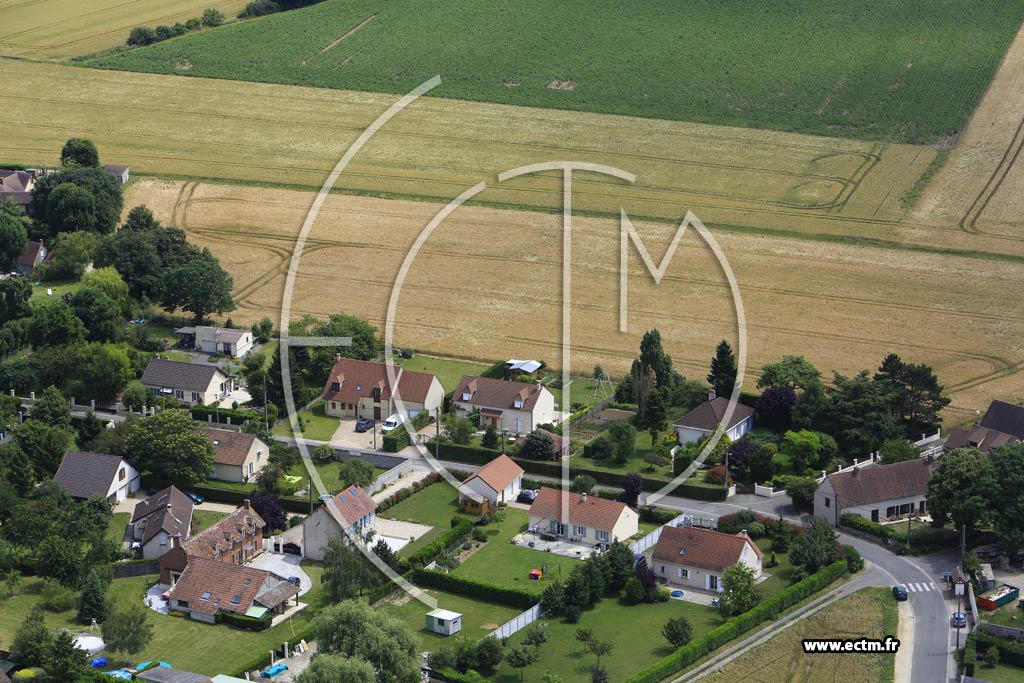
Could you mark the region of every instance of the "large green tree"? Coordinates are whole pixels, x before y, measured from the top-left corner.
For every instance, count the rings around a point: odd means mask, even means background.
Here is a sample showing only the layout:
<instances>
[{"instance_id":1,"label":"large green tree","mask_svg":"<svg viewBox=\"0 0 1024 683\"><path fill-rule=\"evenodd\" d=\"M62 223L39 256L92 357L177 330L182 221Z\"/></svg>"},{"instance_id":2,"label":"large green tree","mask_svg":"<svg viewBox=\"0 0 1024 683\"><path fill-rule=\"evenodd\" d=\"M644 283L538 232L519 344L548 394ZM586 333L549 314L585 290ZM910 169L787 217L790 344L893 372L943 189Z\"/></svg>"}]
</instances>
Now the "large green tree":
<instances>
[{"instance_id":1,"label":"large green tree","mask_svg":"<svg viewBox=\"0 0 1024 683\"><path fill-rule=\"evenodd\" d=\"M134 422L130 430L127 441L128 451L135 467L141 470L148 471L158 478L169 481L179 486L185 486L203 481L213 469L213 445L198 429L187 410L169 409Z\"/></svg>"},{"instance_id":2,"label":"large green tree","mask_svg":"<svg viewBox=\"0 0 1024 683\"><path fill-rule=\"evenodd\" d=\"M96 209L94 196L89 190L71 182L66 182L54 188L49 195L46 207L46 221L48 232L51 236L66 232L74 232L80 230L90 230L96 221Z\"/></svg>"},{"instance_id":3,"label":"large green tree","mask_svg":"<svg viewBox=\"0 0 1024 683\"><path fill-rule=\"evenodd\" d=\"M55 473L62 459L72 442L73 434L69 428L60 426L50 426L43 422L35 420L29 420L17 427L12 434L13 441L26 455L31 463L38 480L50 477Z\"/></svg>"},{"instance_id":4,"label":"large green tree","mask_svg":"<svg viewBox=\"0 0 1024 683\"><path fill-rule=\"evenodd\" d=\"M77 681L79 675L85 673L89 670L88 661L88 656L85 650L77 647L70 632L66 630L62 630L54 637L54 641L48 654L44 668L51 681Z\"/></svg>"},{"instance_id":5,"label":"large green tree","mask_svg":"<svg viewBox=\"0 0 1024 683\"><path fill-rule=\"evenodd\" d=\"M625 420L619 420L611 423L607 431L608 437L611 444L612 454L612 459L619 463L626 463L634 454L637 433L636 428L629 422Z\"/></svg>"},{"instance_id":6,"label":"large green tree","mask_svg":"<svg viewBox=\"0 0 1024 683\"><path fill-rule=\"evenodd\" d=\"M325 593L333 602L360 597L364 591L379 585L381 577L378 571L362 553L352 544L332 538L324 554L324 570L321 579Z\"/></svg>"},{"instance_id":7,"label":"large green tree","mask_svg":"<svg viewBox=\"0 0 1024 683\"><path fill-rule=\"evenodd\" d=\"M358 601L346 601L326 607L314 619L312 625L313 635L317 642L319 652L331 655L339 655L368 662L374 670L376 683L418 683L420 675L420 641L410 626L397 617L385 611L372 609L369 605Z\"/></svg>"},{"instance_id":8,"label":"large green tree","mask_svg":"<svg viewBox=\"0 0 1024 683\"><path fill-rule=\"evenodd\" d=\"M792 564L803 568L809 575L834 562L840 557L840 551L837 535L829 522L821 518L815 518L804 533L797 536L792 545L790 556Z\"/></svg>"},{"instance_id":9,"label":"large green tree","mask_svg":"<svg viewBox=\"0 0 1024 683\"><path fill-rule=\"evenodd\" d=\"M375 674L373 668L367 661L359 659L351 659L338 655L321 655L314 658L308 668L299 675L297 683L375 683Z\"/></svg>"},{"instance_id":10,"label":"large green tree","mask_svg":"<svg viewBox=\"0 0 1024 683\"><path fill-rule=\"evenodd\" d=\"M11 647L19 655L19 663L25 666L42 666L46 664L54 643L54 637L51 631L47 626L42 607L37 604L25 617L18 628Z\"/></svg>"},{"instance_id":11,"label":"large green tree","mask_svg":"<svg viewBox=\"0 0 1024 683\"><path fill-rule=\"evenodd\" d=\"M67 140L64 145L61 152L61 165L67 168L78 168L83 167L100 168L99 155L95 143L88 139L75 137Z\"/></svg>"},{"instance_id":12,"label":"large green tree","mask_svg":"<svg viewBox=\"0 0 1024 683\"><path fill-rule=\"evenodd\" d=\"M31 409L31 418L52 426L71 427L70 402L55 386L49 386L38 396Z\"/></svg>"},{"instance_id":13,"label":"large green tree","mask_svg":"<svg viewBox=\"0 0 1024 683\"><path fill-rule=\"evenodd\" d=\"M32 294L32 287L31 282L24 278L10 278L0 281L0 326L10 321L27 317L32 313L29 302Z\"/></svg>"},{"instance_id":14,"label":"large green tree","mask_svg":"<svg viewBox=\"0 0 1024 683\"><path fill-rule=\"evenodd\" d=\"M933 473L928 483L927 506L933 525L939 527L951 524L958 529L965 528L969 535L991 519L991 505L996 484L992 463L987 455L978 450L965 448L951 451L943 455L938 468Z\"/></svg>"},{"instance_id":15,"label":"large green tree","mask_svg":"<svg viewBox=\"0 0 1024 683\"><path fill-rule=\"evenodd\" d=\"M220 265L218 261L208 249L204 249L201 254L181 265L165 270L161 276L161 289L160 302L163 307L172 312L180 308L193 314L194 320L198 323L204 322L210 314L222 314L235 309L235 304L231 294L233 279Z\"/></svg>"},{"instance_id":16,"label":"large green tree","mask_svg":"<svg viewBox=\"0 0 1024 683\"><path fill-rule=\"evenodd\" d=\"M28 230L27 221L20 216L13 214L6 209L4 203L0 208L0 271L5 273L14 269L17 264L17 260L24 251L27 244Z\"/></svg>"},{"instance_id":17,"label":"large green tree","mask_svg":"<svg viewBox=\"0 0 1024 683\"><path fill-rule=\"evenodd\" d=\"M881 382L875 382L865 370L850 378L835 372L833 385L826 388L825 393L827 401L825 411L826 432L834 436L842 451L850 457L863 457L879 448L885 441L901 436L905 431L892 410L894 394L892 388Z\"/></svg>"},{"instance_id":18,"label":"large green tree","mask_svg":"<svg viewBox=\"0 0 1024 683\"><path fill-rule=\"evenodd\" d=\"M730 344L726 340L722 340L717 346L715 355L712 359L707 381L714 389L717 395L727 398L731 396L736 382L738 370L735 355Z\"/></svg>"},{"instance_id":19,"label":"large green tree","mask_svg":"<svg viewBox=\"0 0 1024 683\"><path fill-rule=\"evenodd\" d=\"M127 284L114 267L97 268L85 274L81 280L83 286L102 292L119 307L122 317L127 317L131 306L131 298Z\"/></svg>"},{"instance_id":20,"label":"large green tree","mask_svg":"<svg viewBox=\"0 0 1024 683\"><path fill-rule=\"evenodd\" d=\"M994 479L990 500L990 505L992 512L992 523L1002 547L1009 553L1024 552L1024 526L1021 522L1024 518L1024 443L1017 442L991 450L989 456Z\"/></svg>"},{"instance_id":21,"label":"large green tree","mask_svg":"<svg viewBox=\"0 0 1024 683\"><path fill-rule=\"evenodd\" d=\"M94 233L82 231L76 232L61 232L56 237L56 243L52 251L52 259L43 266L43 277L48 280L61 279L78 279L82 277L88 265L93 259L94 252L99 242L99 237Z\"/></svg>"},{"instance_id":22,"label":"large green tree","mask_svg":"<svg viewBox=\"0 0 1024 683\"><path fill-rule=\"evenodd\" d=\"M69 394L82 401L94 400L111 403L135 376L135 371L132 361L132 350L124 344L91 343L75 346L70 354L72 365L67 376Z\"/></svg>"},{"instance_id":23,"label":"large green tree","mask_svg":"<svg viewBox=\"0 0 1024 683\"><path fill-rule=\"evenodd\" d=\"M83 229L102 234L109 234L113 231L123 208L122 187L112 175L96 168L76 168L38 177L27 208L30 216L35 219L38 236L48 239L54 237L60 230L50 225L49 209L51 196L58 187L69 183L89 192L92 198L92 221L88 224L68 225L66 229L71 230ZM56 225L63 225L68 215L61 209L54 217L57 221ZM70 196L64 191L66 200Z\"/></svg>"},{"instance_id":24,"label":"large green tree","mask_svg":"<svg viewBox=\"0 0 1024 683\"><path fill-rule=\"evenodd\" d=\"M183 230L170 226L163 227L145 206L136 206L129 213L120 230L104 239L97 248L95 254L95 266L100 267L114 267L127 284L132 295L139 299L157 300L160 296L162 277L165 271L175 268L188 262L200 254L199 248L189 244Z\"/></svg>"},{"instance_id":25,"label":"large green tree","mask_svg":"<svg viewBox=\"0 0 1024 683\"><path fill-rule=\"evenodd\" d=\"M51 346L62 346L75 343L83 340L86 333L83 323L75 314L72 308L65 301L55 301L34 306L28 327L28 338L33 347L40 348Z\"/></svg>"},{"instance_id":26,"label":"large green tree","mask_svg":"<svg viewBox=\"0 0 1024 683\"><path fill-rule=\"evenodd\" d=\"M84 287L73 294L69 302L74 313L84 323L87 341L105 342L115 341L122 335L125 322L121 306L100 290L89 287Z\"/></svg>"},{"instance_id":27,"label":"large green tree","mask_svg":"<svg viewBox=\"0 0 1024 683\"><path fill-rule=\"evenodd\" d=\"M925 364L905 363L897 354L888 354L874 377L875 381L885 384L892 390L893 402L892 410L904 427L906 437L916 439L937 430L941 422L939 415L942 409L950 403L950 398L943 394L944 387L939 382L931 367Z\"/></svg>"},{"instance_id":28,"label":"large green tree","mask_svg":"<svg viewBox=\"0 0 1024 683\"><path fill-rule=\"evenodd\" d=\"M758 389L773 386L785 386L795 390L799 389L806 390L811 387L821 385L821 373L809 362L803 356L787 355L779 361L763 365L762 370L757 382Z\"/></svg>"},{"instance_id":29,"label":"large green tree","mask_svg":"<svg viewBox=\"0 0 1024 683\"><path fill-rule=\"evenodd\" d=\"M147 619L149 610L142 604L141 600L130 600L113 605L101 627L102 636L108 651L121 654L126 662L144 650L152 639L154 630L152 623Z\"/></svg>"},{"instance_id":30,"label":"large green tree","mask_svg":"<svg viewBox=\"0 0 1024 683\"><path fill-rule=\"evenodd\" d=\"M753 570L745 564L739 563L725 569L722 580L723 591L720 597L720 610L723 616L727 618L749 611L759 603L762 597L755 578Z\"/></svg>"}]
</instances>

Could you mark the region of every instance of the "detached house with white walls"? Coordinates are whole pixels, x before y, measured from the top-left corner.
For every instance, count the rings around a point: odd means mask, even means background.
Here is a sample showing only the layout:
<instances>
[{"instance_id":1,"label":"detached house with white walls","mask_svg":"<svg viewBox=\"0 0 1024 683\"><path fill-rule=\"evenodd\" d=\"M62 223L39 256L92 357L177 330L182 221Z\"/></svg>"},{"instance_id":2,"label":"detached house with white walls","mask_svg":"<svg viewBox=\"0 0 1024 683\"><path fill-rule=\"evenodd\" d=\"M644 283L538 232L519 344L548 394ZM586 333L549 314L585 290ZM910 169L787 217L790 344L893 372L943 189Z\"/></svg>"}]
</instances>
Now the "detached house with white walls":
<instances>
[{"instance_id":1,"label":"detached house with white walls","mask_svg":"<svg viewBox=\"0 0 1024 683\"><path fill-rule=\"evenodd\" d=\"M539 382L527 383L463 375L453 395L452 401L456 412L462 418L474 411L479 411L479 426L484 429L489 427L517 435L532 432L539 424L553 424L556 420L553 394Z\"/></svg>"},{"instance_id":2,"label":"detached house with white walls","mask_svg":"<svg viewBox=\"0 0 1024 683\"><path fill-rule=\"evenodd\" d=\"M444 388L433 374L407 370L398 365L394 367L395 385L389 381L387 364L344 358L338 356L329 374L323 394L325 413L330 416L343 417L372 418L379 421L401 411L403 418L412 418L424 411L433 416L444 404Z\"/></svg>"},{"instance_id":3,"label":"detached house with white walls","mask_svg":"<svg viewBox=\"0 0 1024 683\"><path fill-rule=\"evenodd\" d=\"M64 489L74 500L82 500L95 496L102 496L112 503L116 503L127 498L140 488L141 480L139 472L119 456L79 451L68 451L62 460L53 480Z\"/></svg>"},{"instance_id":4,"label":"detached house with white walls","mask_svg":"<svg viewBox=\"0 0 1024 683\"><path fill-rule=\"evenodd\" d=\"M607 544L617 541L624 541L639 532L638 513L623 503L584 494L565 492L559 489L542 487L529 509L529 531L543 535L548 534L574 542L588 545ZM563 495L567 498L568 519L563 518Z\"/></svg>"},{"instance_id":5,"label":"detached house with white walls","mask_svg":"<svg viewBox=\"0 0 1024 683\"><path fill-rule=\"evenodd\" d=\"M131 522L133 541L140 544L142 558L155 560L175 546L175 538L179 544L186 542L189 538L195 503L173 485L140 502L135 506Z\"/></svg>"},{"instance_id":6,"label":"detached house with white walls","mask_svg":"<svg viewBox=\"0 0 1024 683\"><path fill-rule=\"evenodd\" d=\"M202 428L201 431L212 444L214 448L214 471L209 475L211 479L242 483L251 481L262 467L267 464L269 456L269 446L255 435L250 433L221 429Z\"/></svg>"},{"instance_id":7,"label":"detached house with white walls","mask_svg":"<svg viewBox=\"0 0 1024 683\"><path fill-rule=\"evenodd\" d=\"M725 419L730 402L726 397L716 397L711 391L710 398L673 423L678 442L683 445L695 442L713 433ZM726 424L725 433L732 441L736 441L752 429L754 421L754 409L737 402Z\"/></svg>"},{"instance_id":8,"label":"detached house with white walls","mask_svg":"<svg viewBox=\"0 0 1024 683\"><path fill-rule=\"evenodd\" d=\"M862 468L855 467L847 471L828 474L816 490L814 501L814 516L825 519L835 526L839 526L842 514L856 514L877 523L900 518L910 514L926 515L928 483L934 470L939 464L928 458L916 458L912 460L886 465L874 465Z\"/></svg>"},{"instance_id":9,"label":"detached house with white walls","mask_svg":"<svg viewBox=\"0 0 1024 683\"><path fill-rule=\"evenodd\" d=\"M373 527L376 503L362 487L354 485L327 500L303 521L303 554L307 559L323 561L326 550L331 540L336 539L343 543L348 542L349 534L364 535Z\"/></svg>"},{"instance_id":10,"label":"detached house with white walls","mask_svg":"<svg viewBox=\"0 0 1024 683\"><path fill-rule=\"evenodd\" d=\"M464 481L460 490L460 503L464 510L481 515L487 508L515 501L521 490L524 470L507 455L502 454L485 465L477 472Z\"/></svg>"},{"instance_id":11,"label":"detached house with white walls","mask_svg":"<svg viewBox=\"0 0 1024 683\"><path fill-rule=\"evenodd\" d=\"M689 526L678 527L664 526L661 530L657 543L646 555L647 562L659 580L668 585L723 592L722 581L725 570L738 564L746 565L758 579L762 573L762 552L744 530L735 535Z\"/></svg>"},{"instance_id":12,"label":"detached house with white walls","mask_svg":"<svg viewBox=\"0 0 1024 683\"><path fill-rule=\"evenodd\" d=\"M204 363L192 363L153 358L148 363L141 380L142 384L154 395L171 397L186 405L212 405L227 397L233 391L233 380L221 371L217 366Z\"/></svg>"}]
</instances>

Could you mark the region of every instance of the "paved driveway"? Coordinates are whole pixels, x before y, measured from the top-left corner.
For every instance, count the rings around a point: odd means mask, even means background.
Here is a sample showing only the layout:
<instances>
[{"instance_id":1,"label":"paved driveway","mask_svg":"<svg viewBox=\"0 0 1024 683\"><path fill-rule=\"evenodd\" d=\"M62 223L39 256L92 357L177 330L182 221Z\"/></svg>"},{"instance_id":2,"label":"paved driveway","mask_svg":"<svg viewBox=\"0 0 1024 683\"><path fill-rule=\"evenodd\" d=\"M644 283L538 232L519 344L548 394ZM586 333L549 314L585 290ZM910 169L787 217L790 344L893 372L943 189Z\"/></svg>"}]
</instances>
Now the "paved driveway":
<instances>
[{"instance_id":1,"label":"paved driveway","mask_svg":"<svg viewBox=\"0 0 1024 683\"><path fill-rule=\"evenodd\" d=\"M355 431L356 417L341 417L339 426L334 433L330 441L330 445L336 448L374 450L374 435L372 430L360 433ZM383 444L379 420L376 426L376 444L378 448Z\"/></svg>"},{"instance_id":2,"label":"paved driveway","mask_svg":"<svg viewBox=\"0 0 1024 683\"><path fill-rule=\"evenodd\" d=\"M301 557L294 555L287 555L264 552L248 563L248 566L272 572L286 579L294 576L300 578L300 596L308 592L311 587L311 579L300 565Z\"/></svg>"},{"instance_id":3,"label":"paved driveway","mask_svg":"<svg viewBox=\"0 0 1024 683\"><path fill-rule=\"evenodd\" d=\"M383 539L393 551L397 552L411 541L421 537L433 528L427 525L376 517L373 525L379 539Z\"/></svg>"}]
</instances>

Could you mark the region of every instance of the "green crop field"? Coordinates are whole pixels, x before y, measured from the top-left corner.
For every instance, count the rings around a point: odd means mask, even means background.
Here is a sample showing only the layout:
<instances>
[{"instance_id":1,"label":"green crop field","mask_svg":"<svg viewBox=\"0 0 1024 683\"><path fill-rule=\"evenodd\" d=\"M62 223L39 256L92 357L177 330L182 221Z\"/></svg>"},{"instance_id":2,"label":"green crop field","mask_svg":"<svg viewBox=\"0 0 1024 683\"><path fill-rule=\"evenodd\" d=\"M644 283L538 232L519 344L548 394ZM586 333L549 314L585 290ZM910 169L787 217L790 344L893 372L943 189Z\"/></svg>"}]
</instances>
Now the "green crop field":
<instances>
[{"instance_id":1,"label":"green crop field","mask_svg":"<svg viewBox=\"0 0 1024 683\"><path fill-rule=\"evenodd\" d=\"M734 0L652 1L633 6L607 0L510 0L427 3L410 0L330 0L315 6L233 25L94 60L90 65L107 68L387 92L404 93L438 73L445 81L433 94L455 98L895 141L931 142L956 133L965 123L1024 17L1021 2L956 0L940 3L929 0L768 0L755 6Z\"/></svg>"}]
</instances>

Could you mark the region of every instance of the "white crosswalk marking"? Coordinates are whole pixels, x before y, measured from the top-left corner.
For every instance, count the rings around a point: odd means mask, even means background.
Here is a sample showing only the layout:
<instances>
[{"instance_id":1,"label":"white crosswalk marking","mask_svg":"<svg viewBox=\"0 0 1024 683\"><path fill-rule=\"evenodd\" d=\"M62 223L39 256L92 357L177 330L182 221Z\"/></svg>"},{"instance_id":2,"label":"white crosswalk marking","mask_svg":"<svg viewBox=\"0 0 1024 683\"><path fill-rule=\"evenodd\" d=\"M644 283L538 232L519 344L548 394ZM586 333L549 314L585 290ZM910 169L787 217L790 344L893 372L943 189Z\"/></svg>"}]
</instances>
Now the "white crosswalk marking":
<instances>
[{"instance_id":1,"label":"white crosswalk marking","mask_svg":"<svg viewBox=\"0 0 1024 683\"><path fill-rule=\"evenodd\" d=\"M930 589L935 591L939 591L941 590L934 582L930 582Z\"/></svg>"}]
</instances>

